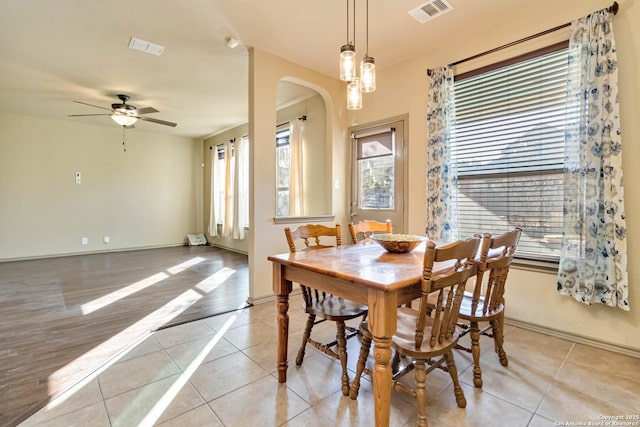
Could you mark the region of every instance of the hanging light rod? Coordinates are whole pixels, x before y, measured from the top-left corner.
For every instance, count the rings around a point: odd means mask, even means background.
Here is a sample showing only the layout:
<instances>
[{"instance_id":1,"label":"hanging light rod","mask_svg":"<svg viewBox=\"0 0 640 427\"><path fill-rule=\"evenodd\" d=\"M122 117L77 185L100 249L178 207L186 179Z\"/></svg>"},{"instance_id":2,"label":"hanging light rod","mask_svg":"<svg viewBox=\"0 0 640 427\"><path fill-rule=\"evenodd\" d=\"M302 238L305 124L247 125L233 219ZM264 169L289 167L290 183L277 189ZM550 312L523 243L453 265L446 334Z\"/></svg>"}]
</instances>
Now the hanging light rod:
<instances>
[{"instance_id":1,"label":"hanging light rod","mask_svg":"<svg viewBox=\"0 0 640 427\"><path fill-rule=\"evenodd\" d=\"M365 54L360 65L360 76L361 80L360 85L360 91L366 93L375 91L376 87L375 60L374 58L369 56L368 50L369 44L368 42L369 38L368 34L369 20L369 0L366 0L366 39Z\"/></svg>"},{"instance_id":2,"label":"hanging light rod","mask_svg":"<svg viewBox=\"0 0 640 427\"><path fill-rule=\"evenodd\" d=\"M349 24L349 0L346 0L347 9L346 13L347 19L347 27L346 25L347 33L346 44L342 45L340 51L340 79L344 81L351 81L356 76L355 59L355 0L353 0L353 39L350 39Z\"/></svg>"}]
</instances>

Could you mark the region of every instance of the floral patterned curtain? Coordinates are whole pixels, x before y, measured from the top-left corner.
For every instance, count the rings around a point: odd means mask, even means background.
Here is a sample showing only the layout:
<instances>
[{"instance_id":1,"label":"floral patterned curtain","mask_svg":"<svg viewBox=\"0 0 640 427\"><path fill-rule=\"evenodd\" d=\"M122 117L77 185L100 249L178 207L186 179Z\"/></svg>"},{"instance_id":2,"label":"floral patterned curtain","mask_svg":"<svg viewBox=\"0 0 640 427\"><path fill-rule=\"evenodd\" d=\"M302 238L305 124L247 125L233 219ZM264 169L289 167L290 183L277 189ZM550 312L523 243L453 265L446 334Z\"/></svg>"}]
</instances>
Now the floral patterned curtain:
<instances>
[{"instance_id":1,"label":"floral patterned curtain","mask_svg":"<svg viewBox=\"0 0 640 427\"><path fill-rule=\"evenodd\" d=\"M454 79L452 67L443 67L438 69L430 70L430 81L428 99L427 122L428 130L427 153L427 192L426 196L427 204L426 234L429 238L447 241L452 241L458 239L458 223L456 191L457 174L455 168L455 160L452 155L450 144L454 127L455 114L454 97Z\"/></svg>"},{"instance_id":2,"label":"floral patterned curtain","mask_svg":"<svg viewBox=\"0 0 640 427\"><path fill-rule=\"evenodd\" d=\"M569 71L567 93L567 128L565 140L564 223L562 250L558 275L558 293L571 296L585 304L600 303L629 310L626 250L626 226L625 222L620 123L618 97L618 71L611 15L607 10L602 10L572 22L569 51Z\"/></svg>"}]
</instances>

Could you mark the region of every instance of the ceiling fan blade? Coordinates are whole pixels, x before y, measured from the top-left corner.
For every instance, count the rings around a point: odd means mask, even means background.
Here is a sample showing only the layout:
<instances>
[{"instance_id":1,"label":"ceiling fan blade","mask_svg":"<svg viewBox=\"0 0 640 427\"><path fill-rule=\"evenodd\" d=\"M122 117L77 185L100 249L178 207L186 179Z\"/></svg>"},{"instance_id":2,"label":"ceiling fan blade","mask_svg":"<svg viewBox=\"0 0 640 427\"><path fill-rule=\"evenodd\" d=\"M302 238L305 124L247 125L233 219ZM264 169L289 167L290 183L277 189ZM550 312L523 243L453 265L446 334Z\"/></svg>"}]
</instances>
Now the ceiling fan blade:
<instances>
[{"instance_id":1,"label":"ceiling fan blade","mask_svg":"<svg viewBox=\"0 0 640 427\"><path fill-rule=\"evenodd\" d=\"M94 116L110 116L113 114L76 114L74 115L68 115L68 117L77 117Z\"/></svg>"},{"instance_id":2,"label":"ceiling fan blade","mask_svg":"<svg viewBox=\"0 0 640 427\"><path fill-rule=\"evenodd\" d=\"M146 114L159 112L159 111L152 107L143 107L145 108L140 108L136 110L136 113L139 114Z\"/></svg>"},{"instance_id":3,"label":"ceiling fan blade","mask_svg":"<svg viewBox=\"0 0 640 427\"><path fill-rule=\"evenodd\" d=\"M139 120L148 121L154 123L160 124L173 127L176 127L177 125L176 123L160 120L144 116L136 116Z\"/></svg>"},{"instance_id":4,"label":"ceiling fan blade","mask_svg":"<svg viewBox=\"0 0 640 427\"><path fill-rule=\"evenodd\" d=\"M112 111L111 108L108 108L91 104L86 103L81 101L73 101L73 102L89 106L96 108L102 109L105 110Z\"/></svg>"}]
</instances>

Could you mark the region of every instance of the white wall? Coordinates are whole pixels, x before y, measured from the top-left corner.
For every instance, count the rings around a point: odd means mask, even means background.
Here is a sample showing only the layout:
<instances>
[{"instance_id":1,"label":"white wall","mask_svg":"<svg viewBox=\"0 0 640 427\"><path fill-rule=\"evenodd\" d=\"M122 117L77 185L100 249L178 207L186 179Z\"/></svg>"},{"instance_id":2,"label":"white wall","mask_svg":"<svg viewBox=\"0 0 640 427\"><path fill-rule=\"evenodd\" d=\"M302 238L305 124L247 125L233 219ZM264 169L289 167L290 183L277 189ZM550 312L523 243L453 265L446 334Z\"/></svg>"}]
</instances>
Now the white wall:
<instances>
[{"instance_id":1,"label":"white wall","mask_svg":"<svg viewBox=\"0 0 640 427\"><path fill-rule=\"evenodd\" d=\"M614 29L618 51L620 95L624 157L625 189L626 199L625 204L628 232L628 244L630 312L599 305L587 306L556 293L556 275L513 268L507 291L507 317L517 321L627 347L640 352L640 266L634 262L640 255L640 221L636 221L640 208L640 200L635 196L640 190L640 168L635 166L635 161L640 159L640 104L640 88L636 72L640 67L640 6L638 2L620 2L620 10L614 20ZM482 28L481 22L472 28L462 29L459 37L441 44L441 48L430 53L388 68L379 63L377 91L364 97L364 109L351 115L350 122L363 124L406 113L410 115L408 152L409 186L408 224L407 233L423 234L425 225L426 139L426 100L428 88L427 69L442 66L572 20L609 5L600 1L558 1L552 13L547 10L538 10L533 2L510 15L505 15L504 26L496 28ZM566 30L525 45L458 66L457 72L461 72L566 38L568 34Z\"/></svg>"},{"instance_id":2,"label":"white wall","mask_svg":"<svg viewBox=\"0 0 640 427\"><path fill-rule=\"evenodd\" d=\"M184 244L186 233L202 232L202 142L189 139L156 134L135 129L126 131L126 152L122 151L122 128L115 126L97 126L64 120L56 120L0 113L0 259L4 260L111 250ZM81 184L75 184L75 171L81 172ZM81 237L88 237L89 245L81 245ZM110 236L110 245L103 244L103 236Z\"/></svg>"}]
</instances>

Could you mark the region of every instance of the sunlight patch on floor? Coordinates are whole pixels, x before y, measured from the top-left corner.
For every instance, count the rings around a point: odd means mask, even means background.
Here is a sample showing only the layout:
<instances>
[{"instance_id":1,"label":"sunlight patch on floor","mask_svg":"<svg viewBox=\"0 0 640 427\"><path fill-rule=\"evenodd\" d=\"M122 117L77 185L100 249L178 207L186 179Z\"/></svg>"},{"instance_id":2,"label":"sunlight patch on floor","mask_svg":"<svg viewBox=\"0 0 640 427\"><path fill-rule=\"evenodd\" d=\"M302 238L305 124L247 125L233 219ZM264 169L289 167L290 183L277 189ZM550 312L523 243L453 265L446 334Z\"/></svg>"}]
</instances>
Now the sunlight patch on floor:
<instances>
[{"instance_id":1,"label":"sunlight patch on floor","mask_svg":"<svg viewBox=\"0 0 640 427\"><path fill-rule=\"evenodd\" d=\"M138 339L140 335L145 333L161 324L165 324L175 318L204 296L191 288L166 304L102 343L63 367L51 375L48 382L50 394L55 394L57 384L61 382L63 383L83 366L93 360L99 360L104 359L105 355L110 354L113 350L121 347L123 342L127 342ZM95 373L91 375L95 377Z\"/></svg>"},{"instance_id":2,"label":"sunlight patch on floor","mask_svg":"<svg viewBox=\"0 0 640 427\"><path fill-rule=\"evenodd\" d=\"M185 370L158 401L145 417L138 425L138 427L149 426L153 426L161 416L189 380L198 367L202 364L206 357L219 341L230 327L236 320L238 316L235 315L230 317L224 325L193 360Z\"/></svg>"},{"instance_id":3,"label":"sunlight patch on floor","mask_svg":"<svg viewBox=\"0 0 640 427\"><path fill-rule=\"evenodd\" d=\"M132 340L138 340L140 335L168 323L184 312L204 296L214 290L228 279L236 271L226 266L197 284L194 288L186 291L166 304L100 344L89 351L50 375L48 383L50 394L58 393L57 385L73 375L84 365L90 364L92 360L101 360L121 346L123 342L128 342ZM159 273L92 302L86 309L94 311L169 277L166 273ZM197 257L187 262L175 267L173 271L183 271L186 264L195 265L203 259ZM129 349L119 354L108 363L107 367L117 361L133 347L129 347ZM96 377L104 370L102 368L81 381L84 383ZM173 269L167 269L169 273ZM229 325L234 322L227 322Z\"/></svg>"},{"instance_id":4,"label":"sunlight patch on floor","mask_svg":"<svg viewBox=\"0 0 640 427\"><path fill-rule=\"evenodd\" d=\"M147 288L169 277L166 272L161 272L127 286L102 297L81 305L81 310L83 315L88 315L109 305ZM175 266L171 267L166 270L170 275L175 275L205 260L203 257L195 257L191 259Z\"/></svg>"},{"instance_id":5,"label":"sunlight patch on floor","mask_svg":"<svg viewBox=\"0 0 640 427\"><path fill-rule=\"evenodd\" d=\"M120 289L104 296L81 305L81 310L83 315L88 315L109 305L115 302L123 299L146 288L156 284L170 276L161 272Z\"/></svg>"},{"instance_id":6,"label":"sunlight patch on floor","mask_svg":"<svg viewBox=\"0 0 640 427\"><path fill-rule=\"evenodd\" d=\"M204 258L200 257L195 257L190 260L184 262L168 269L166 270L173 275L177 274L185 270L190 267L199 263L205 260Z\"/></svg>"},{"instance_id":7,"label":"sunlight patch on floor","mask_svg":"<svg viewBox=\"0 0 640 427\"><path fill-rule=\"evenodd\" d=\"M211 275L196 285L196 287L206 293L208 293L216 289L220 285L226 281L231 275L235 273L235 270L227 267L223 267L222 269L215 273Z\"/></svg>"}]
</instances>

